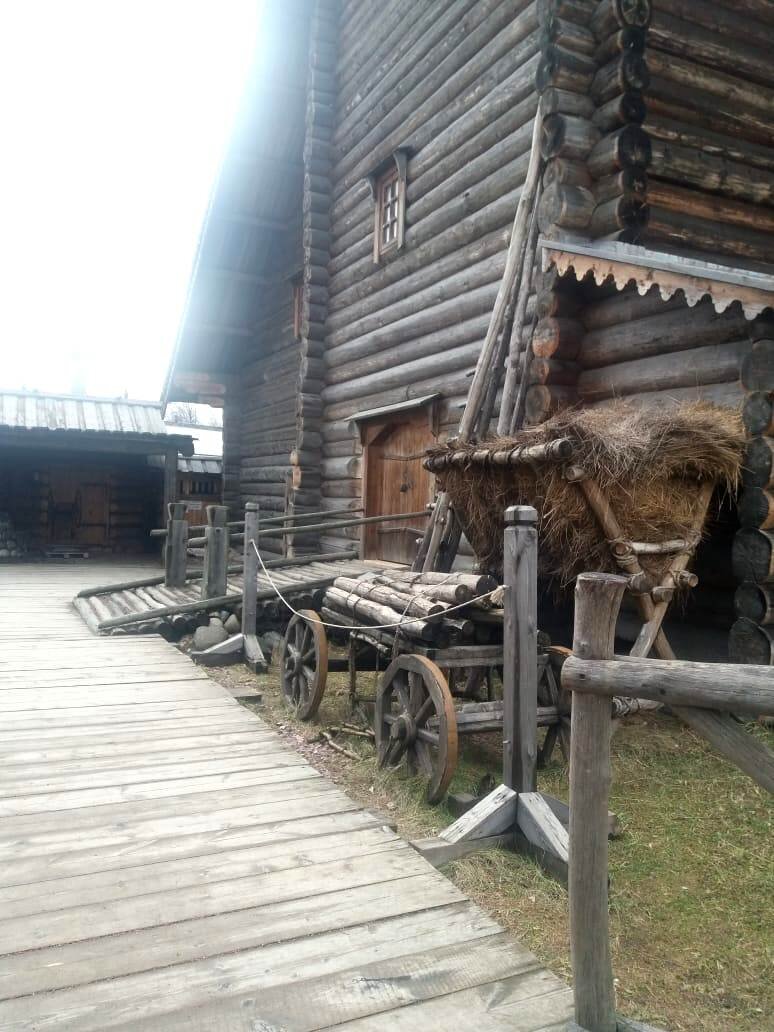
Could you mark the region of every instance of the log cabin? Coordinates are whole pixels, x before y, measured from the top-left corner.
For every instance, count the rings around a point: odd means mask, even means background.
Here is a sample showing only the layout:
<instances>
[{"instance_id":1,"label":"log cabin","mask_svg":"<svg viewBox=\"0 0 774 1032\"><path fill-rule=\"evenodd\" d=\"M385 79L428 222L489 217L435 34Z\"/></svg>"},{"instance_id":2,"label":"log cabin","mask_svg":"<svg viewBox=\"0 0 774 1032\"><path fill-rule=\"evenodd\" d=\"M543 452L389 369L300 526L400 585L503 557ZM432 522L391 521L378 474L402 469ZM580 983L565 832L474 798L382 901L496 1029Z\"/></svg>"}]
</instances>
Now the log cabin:
<instances>
[{"instance_id":1,"label":"log cabin","mask_svg":"<svg viewBox=\"0 0 774 1032\"><path fill-rule=\"evenodd\" d=\"M218 404L224 408L224 501L236 511L254 500L267 512L365 507L366 514L417 511L430 500L434 486L420 459L428 442L456 431L503 273L513 218L529 166L533 125L540 104L541 193L530 242L535 263L519 347L531 342L533 359L511 370L511 381L526 377L526 419L536 423L570 403L598 407L619 396L652 406L698 397L745 410L753 458L740 505L727 507L702 566L705 611L727 628L733 621L734 587L744 581L736 637L758 657L774 658L774 460L772 409L774 322L774 3L767 0L327 0L273 0L268 4L252 70L203 228L189 294L163 399ZM411 562L419 526L381 525L361 541L366 556ZM313 542L299 538L293 547L335 549L351 542L332 535ZM491 408L495 427L501 393L495 383Z\"/></svg>"},{"instance_id":2,"label":"log cabin","mask_svg":"<svg viewBox=\"0 0 774 1032\"><path fill-rule=\"evenodd\" d=\"M158 402L22 391L0 391L0 559L45 555L71 556L145 553L155 547L148 532L166 517L167 505L177 498L178 461L188 461L194 450L191 435L181 428L165 428Z\"/></svg>"}]
</instances>

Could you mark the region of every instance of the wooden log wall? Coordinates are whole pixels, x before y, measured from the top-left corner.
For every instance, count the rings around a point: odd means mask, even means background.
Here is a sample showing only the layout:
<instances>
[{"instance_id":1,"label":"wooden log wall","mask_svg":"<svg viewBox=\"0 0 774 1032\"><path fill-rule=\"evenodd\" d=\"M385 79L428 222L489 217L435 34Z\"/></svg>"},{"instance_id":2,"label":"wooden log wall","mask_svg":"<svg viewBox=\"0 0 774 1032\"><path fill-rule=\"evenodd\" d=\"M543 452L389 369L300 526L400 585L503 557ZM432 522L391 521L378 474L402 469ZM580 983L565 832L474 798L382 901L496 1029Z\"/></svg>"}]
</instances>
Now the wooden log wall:
<instances>
[{"instance_id":1,"label":"wooden log wall","mask_svg":"<svg viewBox=\"0 0 774 1032\"><path fill-rule=\"evenodd\" d=\"M734 0L652 0L652 19L648 30L646 54L651 80L646 92L647 113L642 127L649 140L651 155L647 188L649 216L643 242L671 250L684 248L763 262L774 262L774 74L768 44L774 31L774 7L766 0L743 5Z\"/></svg>"},{"instance_id":2,"label":"wooden log wall","mask_svg":"<svg viewBox=\"0 0 774 1032\"><path fill-rule=\"evenodd\" d=\"M613 234L630 242L638 241L646 221L645 173L650 157L648 142L640 127L645 115L644 91L648 84L648 71L643 54L651 10L649 0L632 5L616 0L552 0L542 7L543 53L536 84L542 94L544 118L542 154L546 162L538 225L543 236L557 239L571 232L597 238ZM578 317L583 292L570 276L560 281L554 272L541 275L536 284L538 321L532 340L534 358L531 364L525 414L527 422L536 423L579 400L579 354L585 330Z\"/></svg>"},{"instance_id":3,"label":"wooden log wall","mask_svg":"<svg viewBox=\"0 0 774 1032\"><path fill-rule=\"evenodd\" d=\"M325 325L328 312L332 185L331 175L332 139L336 110L335 70L339 24L339 0L315 0L311 11L304 152L304 182L302 208L303 275L301 309L301 331L296 406L296 439L290 456L291 468L288 475L286 501L287 511L320 510L321 466L323 455L321 429L322 404L320 398L324 385L324 353ZM319 550L319 539L315 534L287 540L288 554Z\"/></svg>"},{"instance_id":4,"label":"wooden log wall","mask_svg":"<svg viewBox=\"0 0 774 1032\"><path fill-rule=\"evenodd\" d=\"M738 618L730 630L729 649L733 662L774 665L774 313L754 321L749 329L752 347L742 366L741 384L746 393L743 416L749 439L742 491L737 508L741 527L734 541L732 553L734 573L740 583L735 596L735 609Z\"/></svg>"},{"instance_id":5,"label":"wooden log wall","mask_svg":"<svg viewBox=\"0 0 774 1032\"><path fill-rule=\"evenodd\" d=\"M442 395L437 409L440 433L456 428L502 275L511 226L526 172L537 97L534 86L542 45L537 3L531 0L433 0L420 5L391 0L372 9L373 25L359 2L343 0L340 22L335 126L332 139L329 288L324 354L325 386L322 392L322 507L338 508L347 503L359 504L362 484L359 442L349 422L352 413L438 392ZM404 249L376 265L373 260L374 207L365 177L400 147L409 151ZM342 536L321 539L322 547L340 547L346 542Z\"/></svg>"},{"instance_id":6,"label":"wooden log wall","mask_svg":"<svg viewBox=\"0 0 774 1032\"><path fill-rule=\"evenodd\" d=\"M266 295L262 321L243 356L243 366L237 383L229 385L226 410L230 415L224 421L224 504L229 505L233 519L241 517L247 501L258 502L262 510L272 513L285 511L286 482L290 467L290 455L296 444L298 380L302 346L294 336L292 287L290 280L300 267L300 218L295 230L287 234L287 240L275 243L274 262L280 284ZM238 492L232 475L238 468Z\"/></svg>"}]
</instances>

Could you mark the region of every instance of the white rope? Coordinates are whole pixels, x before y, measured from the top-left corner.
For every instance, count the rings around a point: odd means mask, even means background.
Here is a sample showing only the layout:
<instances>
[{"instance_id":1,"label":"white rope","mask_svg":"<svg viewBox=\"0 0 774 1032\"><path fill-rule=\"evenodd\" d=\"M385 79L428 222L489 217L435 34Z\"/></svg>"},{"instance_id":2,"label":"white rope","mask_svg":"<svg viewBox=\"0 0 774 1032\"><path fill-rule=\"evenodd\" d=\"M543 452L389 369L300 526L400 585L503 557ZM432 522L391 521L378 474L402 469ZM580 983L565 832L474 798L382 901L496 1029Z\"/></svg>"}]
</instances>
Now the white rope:
<instances>
[{"instance_id":1,"label":"white rope","mask_svg":"<svg viewBox=\"0 0 774 1032\"><path fill-rule=\"evenodd\" d=\"M402 619L395 623L359 625L329 623L317 617L313 620L294 608L284 596L272 578L257 547L256 543L252 540L251 544L256 554L264 574L278 598L292 614L309 623L316 623L326 627L358 631L368 631L386 629L399 629L407 624L414 623L424 618L416 617L411 617L407 620ZM505 586L501 585L492 590L467 601L450 607L438 615L442 617L447 614L464 608L479 601L490 599L495 596L502 601ZM367 601L360 596L355 596L361 601Z\"/></svg>"}]
</instances>

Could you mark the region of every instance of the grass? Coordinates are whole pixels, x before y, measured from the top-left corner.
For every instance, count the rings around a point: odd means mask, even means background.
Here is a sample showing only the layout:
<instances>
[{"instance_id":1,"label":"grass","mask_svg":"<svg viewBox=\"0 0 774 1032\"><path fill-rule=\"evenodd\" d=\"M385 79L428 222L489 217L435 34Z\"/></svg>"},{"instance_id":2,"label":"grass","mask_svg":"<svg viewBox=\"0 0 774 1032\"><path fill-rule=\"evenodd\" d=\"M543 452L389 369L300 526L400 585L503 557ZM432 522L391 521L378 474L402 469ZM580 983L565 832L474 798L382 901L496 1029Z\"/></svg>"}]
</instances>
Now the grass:
<instances>
[{"instance_id":1,"label":"grass","mask_svg":"<svg viewBox=\"0 0 774 1032\"><path fill-rule=\"evenodd\" d=\"M774 870L771 855L773 805L769 797L746 776L711 752L710 747L671 717L659 714L627 719L613 738L613 783L610 809L618 814L624 833L610 843L611 941L620 1013L676 1031L737 1032L774 1028L774 979L772 973ZM274 671L259 678L265 699L255 710L294 742L317 767L341 785L361 804L389 815L405 838L431 836L454 819L445 806L431 807L424 802L422 783L407 776L404 768L388 773L376 768L373 746L364 738L339 736L337 740L360 759L345 758L320 739L320 728L350 720L345 675L330 674L317 724L300 724L283 705ZM571 979L566 891L528 860L512 853L493 850L450 863L444 870L453 882L536 953L540 960L567 980ZM475 791L486 777L498 778L500 759L496 734L465 741L451 791ZM567 772L560 760L538 776L540 789L567 800ZM244 666L209 671L225 684L255 681ZM372 692L373 674L362 673L359 686L364 695ZM753 733L772 737L757 726Z\"/></svg>"}]
</instances>

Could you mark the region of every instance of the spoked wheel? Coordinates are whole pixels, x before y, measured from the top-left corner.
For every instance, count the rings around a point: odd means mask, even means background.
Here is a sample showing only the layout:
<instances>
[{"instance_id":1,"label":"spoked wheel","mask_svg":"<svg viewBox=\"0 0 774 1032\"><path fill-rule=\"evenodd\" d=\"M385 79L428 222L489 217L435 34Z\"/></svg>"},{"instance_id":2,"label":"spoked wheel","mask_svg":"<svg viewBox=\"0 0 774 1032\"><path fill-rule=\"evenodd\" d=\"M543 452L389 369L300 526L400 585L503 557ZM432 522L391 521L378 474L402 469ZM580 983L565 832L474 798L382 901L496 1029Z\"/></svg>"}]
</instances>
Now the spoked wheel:
<instances>
[{"instance_id":1,"label":"spoked wheel","mask_svg":"<svg viewBox=\"0 0 774 1032\"><path fill-rule=\"evenodd\" d=\"M317 712L325 690L328 668L328 644L326 634L318 615L313 610L301 610L299 614L293 616L288 625L282 644L280 666L281 688L285 701L296 710L298 718L305 721L312 719Z\"/></svg>"},{"instance_id":2,"label":"spoked wheel","mask_svg":"<svg viewBox=\"0 0 774 1032\"><path fill-rule=\"evenodd\" d=\"M420 655L401 655L393 661L382 676L376 693L374 725L380 767L397 767L405 757L411 774L420 774L428 779L426 798L431 803L441 802L456 769L458 753L457 723L452 697L443 674L436 664Z\"/></svg>"}]
</instances>

